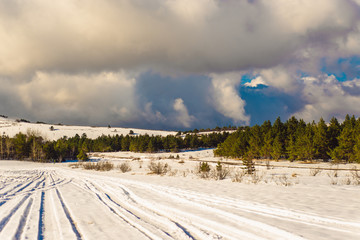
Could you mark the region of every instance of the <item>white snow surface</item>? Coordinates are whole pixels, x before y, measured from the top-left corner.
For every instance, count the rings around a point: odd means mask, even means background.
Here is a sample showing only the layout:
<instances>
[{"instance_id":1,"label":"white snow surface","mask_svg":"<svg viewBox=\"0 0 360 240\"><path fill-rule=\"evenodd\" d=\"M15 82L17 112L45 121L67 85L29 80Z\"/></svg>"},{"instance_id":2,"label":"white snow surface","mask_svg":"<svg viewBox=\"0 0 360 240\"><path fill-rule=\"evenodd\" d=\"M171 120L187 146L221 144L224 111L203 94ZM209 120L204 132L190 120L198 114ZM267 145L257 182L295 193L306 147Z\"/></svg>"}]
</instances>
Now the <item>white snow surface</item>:
<instances>
[{"instance_id":1,"label":"white snow surface","mask_svg":"<svg viewBox=\"0 0 360 240\"><path fill-rule=\"evenodd\" d=\"M42 124L22 122L16 122L15 119L9 119L0 117L0 135L6 135L12 137L21 132L25 134L29 131L41 136L45 139L50 140L56 140L65 136L69 137L73 137L77 134L81 136L84 132L88 138L94 139L102 135L125 135L129 134L130 130L133 130L134 135L145 135L143 134L165 136L170 135L174 135L178 132L171 131L155 130L138 129L134 128L104 127L74 126L61 125L47 124ZM49 128L53 125L54 129L52 132Z\"/></svg>"},{"instance_id":2,"label":"white snow surface","mask_svg":"<svg viewBox=\"0 0 360 240\"><path fill-rule=\"evenodd\" d=\"M97 153L92 155L93 161L110 161L116 166L122 163L128 163L132 168L131 172L123 173L117 168L108 172L99 172L74 168L74 163L48 164L14 161L0 161L0 239L176 239L360 239L360 187L351 183L348 186L345 180L349 178L351 170L355 165L304 164L283 162L271 162L271 167L257 166L258 176L262 175L262 180L254 184L254 178L247 177L240 183L231 181L231 176L221 181L201 179L194 173L199 161L212 161L211 165L214 170L215 162L221 160L224 167L229 163L239 163L234 160L226 160L214 157L211 150L185 152L176 153L141 154L137 153ZM169 164L172 170L163 176L149 174L148 164L151 160ZM317 167L325 168L315 176L311 176L310 170ZM228 165L232 172L240 171L242 166L236 165ZM290 186L286 186L279 179L285 175ZM176 158L169 159L170 154ZM337 172L335 185L334 176Z\"/></svg>"}]
</instances>

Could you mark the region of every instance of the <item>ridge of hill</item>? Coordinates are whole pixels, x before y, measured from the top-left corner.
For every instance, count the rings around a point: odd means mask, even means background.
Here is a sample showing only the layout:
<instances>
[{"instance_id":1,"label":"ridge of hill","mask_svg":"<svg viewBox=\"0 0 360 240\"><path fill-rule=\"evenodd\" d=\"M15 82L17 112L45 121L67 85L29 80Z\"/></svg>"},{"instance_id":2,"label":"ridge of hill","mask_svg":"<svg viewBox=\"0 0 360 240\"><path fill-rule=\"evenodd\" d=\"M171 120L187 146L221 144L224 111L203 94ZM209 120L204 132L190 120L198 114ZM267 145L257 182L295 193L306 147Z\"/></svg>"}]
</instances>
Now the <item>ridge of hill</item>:
<instances>
[{"instance_id":1,"label":"ridge of hill","mask_svg":"<svg viewBox=\"0 0 360 240\"><path fill-rule=\"evenodd\" d=\"M77 134L81 136L82 134L86 134L88 138L94 139L102 135L109 135L111 136L124 134L125 135L129 134L132 129L134 135L143 135L147 134L151 136L152 135L166 136L169 135L174 135L178 132L173 131L155 130L140 129L134 128L110 127L102 127L82 126L60 125L51 124L43 123L30 123L25 120L13 119L2 117L0 117L0 135L6 135L12 137L19 133L35 132L36 134L41 136L45 139L50 140L56 140L65 136L69 137L73 137Z\"/></svg>"}]
</instances>

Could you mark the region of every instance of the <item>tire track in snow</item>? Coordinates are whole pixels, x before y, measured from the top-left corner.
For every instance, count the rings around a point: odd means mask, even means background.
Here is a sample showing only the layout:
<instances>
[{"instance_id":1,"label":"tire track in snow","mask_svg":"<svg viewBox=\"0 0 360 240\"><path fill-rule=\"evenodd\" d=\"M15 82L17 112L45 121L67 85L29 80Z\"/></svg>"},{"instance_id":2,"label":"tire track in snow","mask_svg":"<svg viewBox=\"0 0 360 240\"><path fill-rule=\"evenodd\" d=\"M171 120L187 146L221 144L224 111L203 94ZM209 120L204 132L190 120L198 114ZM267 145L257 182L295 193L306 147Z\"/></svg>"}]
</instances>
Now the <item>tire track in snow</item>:
<instances>
[{"instance_id":1,"label":"tire track in snow","mask_svg":"<svg viewBox=\"0 0 360 240\"><path fill-rule=\"evenodd\" d=\"M96 195L96 196L102 204L103 204L110 209L109 210L113 213L132 227L139 231L140 232L145 236L150 239L156 239L161 240L161 238L157 236L139 224L132 220L120 211L116 209L113 205L114 204L109 203L106 199L101 197L100 195L101 193L96 189L94 185L92 186L94 187L89 187L86 183L85 185L86 187L91 193ZM126 211L131 214L139 220L142 220L137 216L125 209L125 211Z\"/></svg>"},{"instance_id":2,"label":"tire track in snow","mask_svg":"<svg viewBox=\"0 0 360 240\"><path fill-rule=\"evenodd\" d=\"M151 225L156 228L162 229L162 232L171 237L175 239L200 239L209 238L209 235L204 231L188 224L188 220L183 221L163 212L159 213L158 209L154 210L153 206L149 207L140 204L131 197L131 193L124 190L120 192L114 192L114 189L109 189L109 186L107 185L101 187L99 182L96 181L96 185L102 190L98 190L103 194L105 199L110 200L114 204L121 210L125 211L134 216L140 221ZM118 201L114 200L109 194L115 197ZM94 185L95 183L90 183L96 188ZM250 233L245 235L250 236ZM120 196L124 196L120 198Z\"/></svg>"},{"instance_id":3,"label":"tire track in snow","mask_svg":"<svg viewBox=\"0 0 360 240\"><path fill-rule=\"evenodd\" d=\"M44 186L40 188L39 187L39 185L45 181L45 177L41 176L39 177L35 177L33 182L26 183L20 184L22 187L14 192L10 194L6 195L4 200L0 202L0 207L7 202L11 200L15 197L17 197L20 195L31 194L35 192L36 190L40 190L42 188L44 188ZM35 186L31 189L26 191L22 191L26 188L36 182ZM15 189L13 187L13 189L9 191L11 192ZM42 173L41 175L43 175Z\"/></svg>"},{"instance_id":4,"label":"tire track in snow","mask_svg":"<svg viewBox=\"0 0 360 240\"><path fill-rule=\"evenodd\" d=\"M43 190L41 193L40 203L39 216L38 231L38 235L37 239L39 240L43 240L44 238L44 232L45 228L44 223L44 218L45 212L44 214L45 198L45 193ZM43 184L43 188L45 185L45 181Z\"/></svg>"},{"instance_id":5,"label":"tire track in snow","mask_svg":"<svg viewBox=\"0 0 360 240\"><path fill-rule=\"evenodd\" d=\"M278 219L288 221L324 228L331 230L345 232L350 232L343 229L336 228L336 226L343 226L351 228L360 228L360 223L344 221L345 220L332 219L304 213L291 211L286 209L282 209L270 207L258 204L251 203L234 199L212 196L210 197L199 193L182 190L169 187L156 186L158 192L163 193L167 193L174 196L185 198L190 201L212 204L218 206L225 206L233 208L239 210L264 216Z\"/></svg>"},{"instance_id":6,"label":"tire track in snow","mask_svg":"<svg viewBox=\"0 0 360 240\"><path fill-rule=\"evenodd\" d=\"M147 201L140 198L133 200L132 199L137 196L128 190L128 191L123 188L121 191L113 189L112 190L108 189L109 184L105 184L101 189L107 189L103 191L105 195L107 190L112 196L120 197L125 196L130 202L123 198L119 198L121 208L131 214L135 211L141 214L135 216L141 221L139 222L146 220L155 227L160 228L159 219L166 219L166 225L170 225L175 226L173 232L181 232L183 237L179 237L179 239L189 239L193 238L198 239L208 239L212 238L216 239L224 237L228 239L238 239L240 235L244 239L263 239L263 238L247 231L243 231L227 225L202 218L194 214L181 215L185 211L177 211L170 207L163 206L156 203ZM93 176L87 181L98 184L106 182L103 178L94 178ZM113 178L108 182L113 185ZM226 234L230 231L232 235ZM117 203L111 199L113 201L111 204ZM149 217L149 212L153 215ZM120 208L117 205L115 209ZM122 206L127 203L126 207ZM193 222L195 218L197 221Z\"/></svg>"},{"instance_id":7,"label":"tire track in snow","mask_svg":"<svg viewBox=\"0 0 360 240\"><path fill-rule=\"evenodd\" d=\"M17 185L4 193L0 194L0 197L5 198L3 197L9 198L13 196L15 196L22 191L32 184L38 180L43 176L43 172L39 175L37 172L36 176L27 177L23 182ZM36 188L35 186L34 190Z\"/></svg>"},{"instance_id":8,"label":"tire track in snow","mask_svg":"<svg viewBox=\"0 0 360 240\"><path fill-rule=\"evenodd\" d=\"M120 180L123 182L133 186L154 191L165 196L173 197L174 201L182 199L187 200L190 202L195 202L199 204L215 205L222 207L230 207L242 211L250 213L291 222L294 222L322 228L325 229L341 232L354 233L353 229L360 229L360 222L351 222L340 219L328 218L315 215L278 208L270 207L265 205L228 198L224 198L211 195L207 195L190 191L171 187L167 187L150 184L129 180Z\"/></svg>"},{"instance_id":9,"label":"tire track in snow","mask_svg":"<svg viewBox=\"0 0 360 240\"><path fill-rule=\"evenodd\" d=\"M73 231L75 235L77 240L81 240L82 238L80 233L76 226L76 225L73 219L72 218L70 213L67 207L64 202L62 197L58 189L57 188L55 189L60 202L66 216L69 221Z\"/></svg>"},{"instance_id":10,"label":"tire track in snow","mask_svg":"<svg viewBox=\"0 0 360 240\"><path fill-rule=\"evenodd\" d=\"M129 193L129 195L134 201L147 208L152 209L156 212L171 219L176 222L180 222L196 235L200 236L201 239L206 238L216 238L237 239L240 237L243 239L266 239L251 232L240 230L237 226L236 228L217 221L210 220L200 216L171 207L159 204L155 202L145 200L139 197L127 188L121 185L120 189ZM249 220L230 213L221 212L221 210L209 208L200 204L196 204L197 209L204 211L207 214L213 212L215 216L224 215L228 218L229 216L236 219L232 223L238 226L243 226L238 223L248 223ZM274 228L277 236L281 232L284 239L284 236L289 239L302 239L302 238L287 232L282 232L280 229ZM168 196L167 197L176 201L178 199ZM264 223L256 222L252 222L258 225ZM265 224L263 226L272 227ZM254 227L252 224L250 227Z\"/></svg>"},{"instance_id":11,"label":"tire track in snow","mask_svg":"<svg viewBox=\"0 0 360 240\"><path fill-rule=\"evenodd\" d=\"M172 223L180 229L181 229L184 234L190 239L196 239L186 228L179 223L169 219L169 223ZM113 200L108 194L104 193L107 198L112 202L119 207L123 208L120 204ZM141 219L140 217L136 215L132 212L124 208L127 211L131 214L132 214L139 219ZM164 217L162 216L157 216L160 217ZM164 233L168 234L167 232ZM147 213L146 215L148 215ZM154 218L153 220L155 220Z\"/></svg>"},{"instance_id":12,"label":"tire track in snow","mask_svg":"<svg viewBox=\"0 0 360 240\"><path fill-rule=\"evenodd\" d=\"M24 183L21 183L17 185L4 193L0 194L1 199L2 198L7 196L8 194L9 193L18 188L22 186Z\"/></svg>"},{"instance_id":13,"label":"tire track in snow","mask_svg":"<svg viewBox=\"0 0 360 240\"><path fill-rule=\"evenodd\" d=\"M234 239L238 238L233 236L241 236L247 239L262 239L262 238L251 233L240 230L230 226L225 225L221 223L205 219L193 214L185 214L184 212L171 207L164 206L157 203L147 201L138 197L128 189L122 188L122 190L130 201L126 202L133 204L127 207L132 207L138 210L140 208L146 209L156 215L149 219L156 223L160 217L167 219L167 224L169 223L173 224L184 233L186 234L187 238L191 239L198 239L219 238L224 237L230 239ZM114 192L110 189L106 188L113 196L119 195L119 192ZM141 217L147 217L144 213ZM122 199L121 203L124 204L124 199ZM227 233L232 233L232 236Z\"/></svg>"},{"instance_id":14,"label":"tire track in snow","mask_svg":"<svg viewBox=\"0 0 360 240\"><path fill-rule=\"evenodd\" d=\"M27 221L31 206L32 206L33 200L31 197L27 205L24 212L20 219L19 224L17 230L13 239L18 240L19 240L23 232L25 225Z\"/></svg>"},{"instance_id":15,"label":"tire track in snow","mask_svg":"<svg viewBox=\"0 0 360 240\"><path fill-rule=\"evenodd\" d=\"M20 200L15 207L11 210L9 214L3 218L0 222L0 232L2 231L11 218L23 204L29 197L31 195L29 194L27 195Z\"/></svg>"}]
</instances>

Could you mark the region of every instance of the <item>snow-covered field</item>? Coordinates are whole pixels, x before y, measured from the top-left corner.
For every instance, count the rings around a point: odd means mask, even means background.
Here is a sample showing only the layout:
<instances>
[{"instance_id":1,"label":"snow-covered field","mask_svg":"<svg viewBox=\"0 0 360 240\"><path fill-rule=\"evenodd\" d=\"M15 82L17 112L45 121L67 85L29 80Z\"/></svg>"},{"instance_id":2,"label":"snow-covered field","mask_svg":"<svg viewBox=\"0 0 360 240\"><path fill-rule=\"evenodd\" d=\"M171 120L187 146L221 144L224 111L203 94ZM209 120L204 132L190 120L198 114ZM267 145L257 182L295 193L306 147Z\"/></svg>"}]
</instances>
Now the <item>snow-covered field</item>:
<instances>
[{"instance_id":1,"label":"snow-covered field","mask_svg":"<svg viewBox=\"0 0 360 240\"><path fill-rule=\"evenodd\" d=\"M170 153L151 154L117 153L95 154L93 158L101 161L109 160L116 165L127 162L133 170L123 174L118 168L105 173L71 167L74 163L47 164L13 161L0 161L0 239L186 239L360 239L360 186L351 181L349 186L347 180L354 181L351 174L353 165L332 166L328 164L293 164L286 162L271 162L268 170L266 166L259 166L257 175L262 177L257 183L252 177L245 177L241 183L231 181L232 176L220 181L212 179L202 179L194 172L199 160L221 160L213 157L211 150L179 153L179 159L168 159ZM170 166L171 170L164 176L149 174L148 165L151 159L159 159ZM313 177L309 168L332 168L332 170L322 170ZM229 165L233 175L241 166ZM289 185L284 184L284 175Z\"/></svg>"},{"instance_id":2,"label":"snow-covered field","mask_svg":"<svg viewBox=\"0 0 360 240\"><path fill-rule=\"evenodd\" d=\"M165 136L170 135L175 135L177 132L170 131L152 130L129 128L117 128L99 127L77 126L54 125L48 124L41 124L22 122L16 122L15 119L9 119L0 117L0 134L5 135L12 137L21 132L25 134L29 131L33 132L41 136L45 139L50 140L56 140L64 136L71 137L75 136L77 134L81 136L84 132L88 138L96 138L102 135L121 135L121 134L125 135L129 134L130 130L133 130L134 135L142 135L144 134ZM52 125L54 129L53 131L49 130Z\"/></svg>"}]
</instances>

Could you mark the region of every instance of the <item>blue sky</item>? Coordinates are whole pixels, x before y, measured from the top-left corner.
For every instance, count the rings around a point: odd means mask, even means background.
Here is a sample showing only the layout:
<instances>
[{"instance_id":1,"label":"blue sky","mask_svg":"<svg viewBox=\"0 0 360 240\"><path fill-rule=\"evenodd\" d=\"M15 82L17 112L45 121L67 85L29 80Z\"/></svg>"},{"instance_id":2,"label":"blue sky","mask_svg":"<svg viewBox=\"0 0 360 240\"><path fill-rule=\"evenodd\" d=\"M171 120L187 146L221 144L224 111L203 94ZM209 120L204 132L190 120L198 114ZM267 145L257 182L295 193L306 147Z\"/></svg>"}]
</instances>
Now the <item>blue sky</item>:
<instances>
[{"instance_id":1,"label":"blue sky","mask_svg":"<svg viewBox=\"0 0 360 240\"><path fill-rule=\"evenodd\" d=\"M225 0L153 0L144 2L139 0L105 0L100 3L94 0L68 0L50 3L44 0L25 1L0 1L0 87L0 114L37 121L71 124L135 127L158 129L177 129L212 128L217 126L262 124L266 120L274 121L279 115L283 121L294 115L307 121L317 120L321 117L328 121L333 115L342 120L346 114L360 115L360 27L360 0L271 0Z\"/></svg>"}]
</instances>

